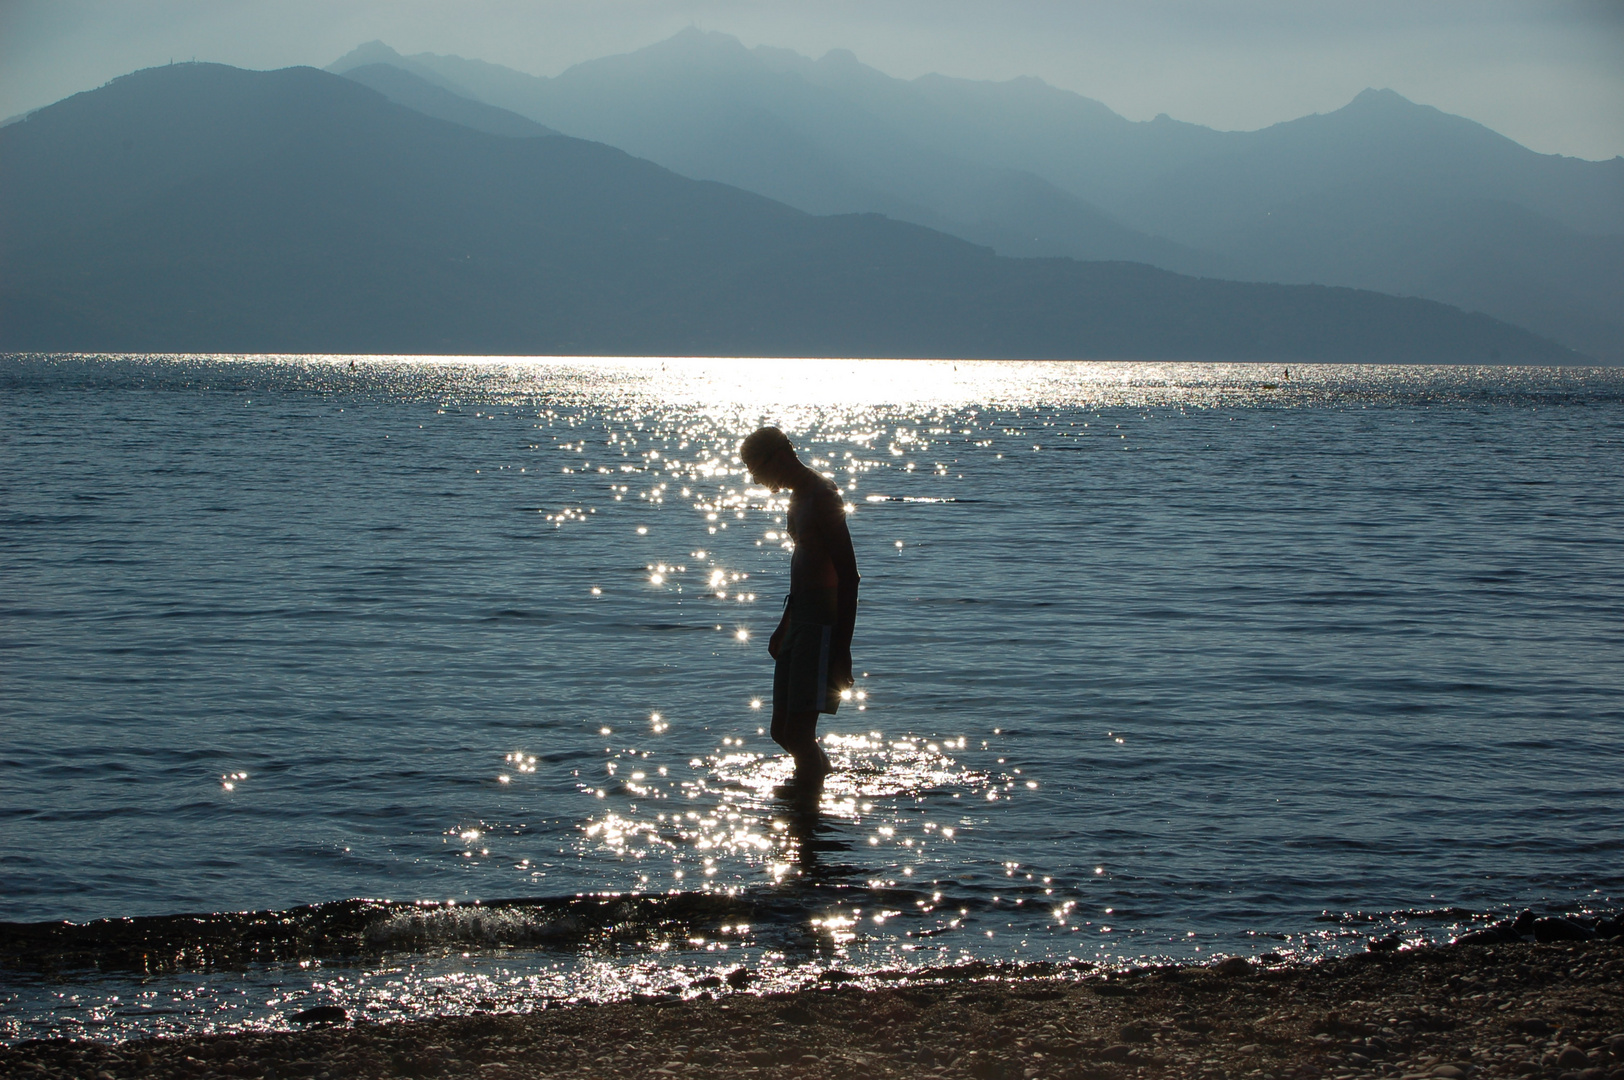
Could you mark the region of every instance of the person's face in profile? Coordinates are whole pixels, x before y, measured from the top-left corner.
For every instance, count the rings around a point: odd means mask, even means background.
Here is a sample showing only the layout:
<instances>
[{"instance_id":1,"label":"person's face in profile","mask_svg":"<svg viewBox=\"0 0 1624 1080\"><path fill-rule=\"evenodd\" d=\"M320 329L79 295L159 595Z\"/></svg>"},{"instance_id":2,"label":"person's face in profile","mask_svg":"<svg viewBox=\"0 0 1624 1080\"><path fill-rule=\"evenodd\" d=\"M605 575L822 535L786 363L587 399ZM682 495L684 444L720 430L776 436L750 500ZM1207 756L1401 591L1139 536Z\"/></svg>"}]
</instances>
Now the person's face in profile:
<instances>
[{"instance_id":1,"label":"person's face in profile","mask_svg":"<svg viewBox=\"0 0 1624 1080\"><path fill-rule=\"evenodd\" d=\"M754 482L773 490L777 490L786 486L784 460L788 452L780 448L763 458L746 464Z\"/></svg>"}]
</instances>

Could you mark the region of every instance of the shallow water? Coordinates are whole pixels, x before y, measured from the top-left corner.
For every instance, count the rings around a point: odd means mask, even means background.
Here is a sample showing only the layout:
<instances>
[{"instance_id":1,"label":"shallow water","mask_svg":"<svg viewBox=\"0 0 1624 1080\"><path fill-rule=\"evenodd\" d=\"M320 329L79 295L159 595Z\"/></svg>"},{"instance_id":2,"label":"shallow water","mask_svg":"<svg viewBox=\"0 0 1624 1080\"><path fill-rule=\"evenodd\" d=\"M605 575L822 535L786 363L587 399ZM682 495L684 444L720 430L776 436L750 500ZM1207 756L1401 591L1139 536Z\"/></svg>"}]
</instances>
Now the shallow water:
<instances>
[{"instance_id":1,"label":"shallow water","mask_svg":"<svg viewBox=\"0 0 1624 1080\"><path fill-rule=\"evenodd\" d=\"M276 948L233 953L238 924L141 923L146 960L67 977L0 945L0 1038L273 1023L291 1006L334 1000L388 1014L637 992L692 992L706 972L745 964L775 986L840 971L917 970L972 960L1105 962L1265 951L1310 955L1361 945L1373 925L1428 936L1505 908L1611 909L1624 886L1624 786L1617 760L1624 701L1624 370L1298 367L884 362L0 357L0 700L7 737L0 753L0 919L18 922L290 908L360 896L458 905L368 908L359 931L313 944L306 932L340 908L288 913ZM846 488L864 587L855 652L861 692L821 727L839 770L814 808L774 795L787 770L762 732L772 670L763 650L786 588L780 502L748 484L731 452L762 421L779 423ZM81 960L110 941L105 927L75 932Z\"/></svg>"}]
</instances>

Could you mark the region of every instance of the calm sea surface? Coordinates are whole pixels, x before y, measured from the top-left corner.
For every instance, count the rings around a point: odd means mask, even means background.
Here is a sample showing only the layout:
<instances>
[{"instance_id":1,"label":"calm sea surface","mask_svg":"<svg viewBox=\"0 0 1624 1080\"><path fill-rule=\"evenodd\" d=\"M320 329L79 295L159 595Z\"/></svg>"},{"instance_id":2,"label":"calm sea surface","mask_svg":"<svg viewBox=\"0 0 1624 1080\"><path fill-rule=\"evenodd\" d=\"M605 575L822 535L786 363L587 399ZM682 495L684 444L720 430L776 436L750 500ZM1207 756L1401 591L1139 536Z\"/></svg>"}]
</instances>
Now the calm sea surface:
<instances>
[{"instance_id":1,"label":"calm sea surface","mask_svg":"<svg viewBox=\"0 0 1624 1080\"><path fill-rule=\"evenodd\" d=\"M0 1038L276 1025L289 1010L333 1001L377 1016L539 1006L562 997L694 993L741 965L766 985L984 961L1121 962L1243 953L1322 956L1388 932L1438 939L1491 912L1616 909L1624 879L1624 370L1237 366L884 362L0 356L0 920L21 923L272 909L286 947L227 963L198 944L243 934L236 917L102 924L63 932L94 954L110 934L140 931L146 952L96 970L3 957L38 928L0 927ZM846 489L864 587L855 645L859 692L820 728L838 770L815 807L775 795L788 770L764 732L772 670L764 649L787 587L781 501L748 484L733 450L760 422L775 422Z\"/></svg>"}]
</instances>

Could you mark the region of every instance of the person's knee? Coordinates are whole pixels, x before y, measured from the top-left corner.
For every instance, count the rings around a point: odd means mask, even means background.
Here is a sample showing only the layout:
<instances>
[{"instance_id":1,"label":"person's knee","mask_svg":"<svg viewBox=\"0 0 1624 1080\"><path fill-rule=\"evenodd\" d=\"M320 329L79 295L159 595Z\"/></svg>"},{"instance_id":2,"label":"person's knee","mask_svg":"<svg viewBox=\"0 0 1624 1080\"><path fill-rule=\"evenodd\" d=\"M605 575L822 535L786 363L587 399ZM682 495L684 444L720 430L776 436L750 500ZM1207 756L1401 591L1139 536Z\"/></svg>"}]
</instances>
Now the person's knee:
<instances>
[{"instance_id":1,"label":"person's knee","mask_svg":"<svg viewBox=\"0 0 1624 1080\"><path fill-rule=\"evenodd\" d=\"M807 712L789 713L786 717L784 731L790 742L799 748L815 742L818 713L814 711Z\"/></svg>"}]
</instances>

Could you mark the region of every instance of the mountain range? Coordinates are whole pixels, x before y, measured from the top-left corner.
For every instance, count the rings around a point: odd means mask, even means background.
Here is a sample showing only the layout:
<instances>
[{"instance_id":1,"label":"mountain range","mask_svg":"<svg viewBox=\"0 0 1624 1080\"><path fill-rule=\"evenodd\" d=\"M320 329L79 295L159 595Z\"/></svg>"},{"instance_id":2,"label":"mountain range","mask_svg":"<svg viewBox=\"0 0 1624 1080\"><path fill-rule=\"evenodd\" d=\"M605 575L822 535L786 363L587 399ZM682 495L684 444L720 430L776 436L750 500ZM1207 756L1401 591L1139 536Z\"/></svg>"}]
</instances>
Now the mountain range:
<instances>
[{"instance_id":1,"label":"mountain range","mask_svg":"<svg viewBox=\"0 0 1624 1080\"><path fill-rule=\"evenodd\" d=\"M654 162L465 94L409 66L357 64L347 78L305 67L255 73L212 63L146 69L40 110L0 130L0 350L43 350L1054 357L1572 362L1570 349L1514 325L1438 303L1346 288L1238 282L1185 276L1139 262L1009 257L941 231L874 213L815 215L735 186L682 176Z\"/></svg>"},{"instance_id":2,"label":"mountain range","mask_svg":"<svg viewBox=\"0 0 1624 1080\"><path fill-rule=\"evenodd\" d=\"M1522 325L1607 362L1624 362L1624 160L1596 162L1535 153L1477 123L1408 101L1390 90L1367 90L1342 109L1249 132L1222 132L1170 119L1130 122L1101 103L1030 78L988 83L929 74L913 80L893 79L840 49L817 59L692 29L635 53L589 61L548 79L479 61L431 54L403 57L378 41L362 46L328 69L357 77L386 65L444 91L506 110L575 137L607 143L689 177L724 182L815 214L874 213L940 230L1009 255L1135 261L1183 273L1253 281L1342 285L1443 301Z\"/></svg>"}]
</instances>

